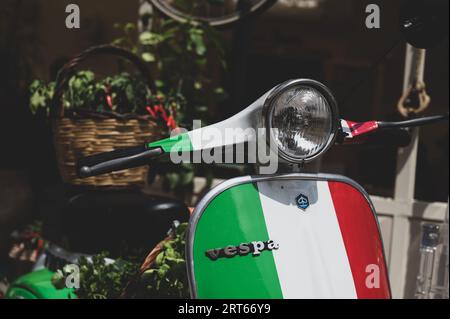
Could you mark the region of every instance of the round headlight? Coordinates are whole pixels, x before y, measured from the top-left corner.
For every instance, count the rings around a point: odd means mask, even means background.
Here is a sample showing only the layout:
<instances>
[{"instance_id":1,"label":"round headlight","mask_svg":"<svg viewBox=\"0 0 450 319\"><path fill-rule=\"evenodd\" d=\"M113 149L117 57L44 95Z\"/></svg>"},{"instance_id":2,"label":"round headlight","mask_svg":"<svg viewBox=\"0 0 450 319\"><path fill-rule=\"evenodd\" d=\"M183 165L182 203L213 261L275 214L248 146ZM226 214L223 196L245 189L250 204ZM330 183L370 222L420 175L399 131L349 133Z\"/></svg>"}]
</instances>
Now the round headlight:
<instances>
[{"instance_id":1,"label":"round headlight","mask_svg":"<svg viewBox=\"0 0 450 319\"><path fill-rule=\"evenodd\" d=\"M267 110L266 127L271 130L268 135L272 141L273 145L277 146L279 156L290 162L297 163L311 161L323 153L333 144L336 133L338 120L336 102L330 91L326 87L320 83L312 80L293 80L282 84L275 89L270 95L266 101Z\"/></svg>"}]
</instances>

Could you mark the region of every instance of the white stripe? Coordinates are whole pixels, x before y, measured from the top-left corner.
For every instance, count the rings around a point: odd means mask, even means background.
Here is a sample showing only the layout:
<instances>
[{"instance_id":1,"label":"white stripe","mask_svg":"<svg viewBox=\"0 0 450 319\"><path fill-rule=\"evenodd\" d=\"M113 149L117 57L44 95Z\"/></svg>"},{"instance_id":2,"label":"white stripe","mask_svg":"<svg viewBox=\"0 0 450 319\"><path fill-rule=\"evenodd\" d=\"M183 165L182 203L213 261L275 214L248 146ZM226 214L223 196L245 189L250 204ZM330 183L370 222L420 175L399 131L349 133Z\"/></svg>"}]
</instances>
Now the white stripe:
<instances>
[{"instance_id":1,"label":"white stripe","mask_svg":"<svg viewBox=\"0 0 450 319\"><path fill-rule=\"evenodd\" d=\"M284 298L357 298L354 282L331 196L327 182L305 181L272 181L258 183L262 207L270 239L276 241L279 245L279 249L273 251L273 253ZM295 199L300 193L309 197L310 207L303 211L297 207Z\"/></svg>"},{"instance_id":2,"label":"white stripe","mask_svg":"<svg viewBox=\"0 0 450 319\"><path fill-rule=\"evenodd\" d=\"M191 140L193 151L237 144L250 141L255 141L258 126L260 127L259 121L262 117L262 108L267 96L271 93L272 89L249 106L237 114L221 122L194 130L187 133Z\"/></svg>"},{"instance_id":3,"label":"white stripe","mask_svg":"<svg viewBox=\"0 0 450 319\"><path fill-rule=\"evenodd\" d=\"M341 122L342 132L346 134L346 138L353 138L353 135L351 130L349 126L347 121L345 120L341 120Z\"/></svg>"}]
</instances>

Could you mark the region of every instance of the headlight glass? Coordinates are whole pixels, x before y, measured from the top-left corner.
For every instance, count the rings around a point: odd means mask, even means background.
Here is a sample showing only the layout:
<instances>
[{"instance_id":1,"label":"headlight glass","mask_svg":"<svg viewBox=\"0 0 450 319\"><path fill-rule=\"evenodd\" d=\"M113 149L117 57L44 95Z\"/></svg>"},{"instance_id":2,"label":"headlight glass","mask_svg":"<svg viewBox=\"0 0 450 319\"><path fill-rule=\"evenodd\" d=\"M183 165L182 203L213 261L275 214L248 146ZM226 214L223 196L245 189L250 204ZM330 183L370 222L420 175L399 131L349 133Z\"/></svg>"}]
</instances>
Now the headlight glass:
<instances>
[{"instance_id":1,"label":"headlight glass","mask_svg":"<svg viewBox=\"0 0 450 319\"><path fill-rule=\"evenodd\" d=\"M294 85L279 93L273 100L271 104L271 115L269 119L271 128L276 128L271 133L278 147L278 150L295 160L306 160L319 154L329 143L330 137L333 132L334 122L333 112L327 100L321 92L313 87L302 85Z\"/></svg>"}]
</instances>

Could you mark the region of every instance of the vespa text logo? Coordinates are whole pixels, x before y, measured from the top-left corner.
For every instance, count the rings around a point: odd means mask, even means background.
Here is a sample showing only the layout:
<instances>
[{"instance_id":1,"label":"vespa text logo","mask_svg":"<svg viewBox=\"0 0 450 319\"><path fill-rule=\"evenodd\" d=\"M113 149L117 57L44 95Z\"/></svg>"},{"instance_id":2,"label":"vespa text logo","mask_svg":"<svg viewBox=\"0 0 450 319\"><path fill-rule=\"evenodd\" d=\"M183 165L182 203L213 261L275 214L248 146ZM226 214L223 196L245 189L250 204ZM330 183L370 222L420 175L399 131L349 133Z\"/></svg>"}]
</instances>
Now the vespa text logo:
<instances>
[{"instance_id":1,"label":"vespa text logo","mask_svg":"<svg viewBox=\"0 0 450 319\"><path fill-rule=\"evenodd\" d=\"M219 258L231 258L238 255L241 256L245 256L251 253L254 256L258 256L264 251L270 251L278 249L279 245L272 240L265 241L267 242L261 241L255 241L248 243L242 243L237 246L230 245L225 247L226 248L221 248L213 249L206 251L206 256L210 258L213 262Z\"/></svg>"}]
</instances>

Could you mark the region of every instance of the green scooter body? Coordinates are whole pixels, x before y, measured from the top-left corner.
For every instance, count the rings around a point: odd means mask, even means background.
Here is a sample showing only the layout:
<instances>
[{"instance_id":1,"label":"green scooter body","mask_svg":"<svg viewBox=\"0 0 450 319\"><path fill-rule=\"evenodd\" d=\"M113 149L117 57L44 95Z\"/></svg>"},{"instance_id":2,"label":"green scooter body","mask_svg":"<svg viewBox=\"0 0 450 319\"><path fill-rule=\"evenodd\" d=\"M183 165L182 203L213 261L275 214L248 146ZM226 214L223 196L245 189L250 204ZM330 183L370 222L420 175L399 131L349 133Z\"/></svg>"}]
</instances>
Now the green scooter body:
<instances>
[{"instance_id":1,"label":"green scooter body","mask_svg":"<svg viewBox=\"0 0 450 319\"><path fill-rule=\"evenodd\" d=\"M13 282L11 286L8 290L5 297L7 299L72 299L76 298L73 289L66 288L58 290L53 285L51 280L54 273L48 269L44 268L27 274L18 278L17 280Z\"/></svg>"}]
</instances>

